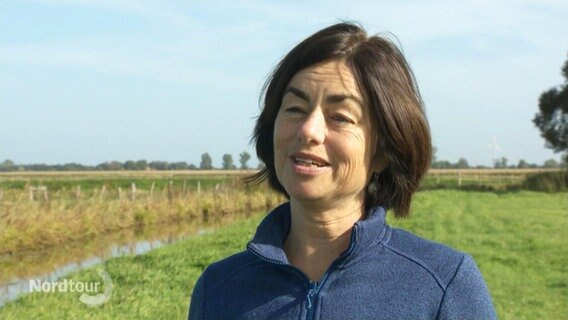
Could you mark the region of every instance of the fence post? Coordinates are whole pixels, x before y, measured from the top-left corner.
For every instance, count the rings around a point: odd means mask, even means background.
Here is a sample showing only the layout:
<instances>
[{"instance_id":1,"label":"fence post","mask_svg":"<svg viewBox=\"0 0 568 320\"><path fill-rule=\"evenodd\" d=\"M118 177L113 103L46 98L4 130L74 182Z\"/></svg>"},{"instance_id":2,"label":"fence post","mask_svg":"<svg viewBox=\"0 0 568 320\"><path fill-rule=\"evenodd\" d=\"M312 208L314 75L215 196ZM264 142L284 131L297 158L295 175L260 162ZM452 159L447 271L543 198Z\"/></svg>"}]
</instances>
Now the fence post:
<instances>
[{"instance_id":1,"label":"fence post","mask_svg":"<svg viewBox=\"0 0 568 320\"><path fill-rule=\"evenodd\" d=\"M106 187L104 184L101 188L100 194L99 195L100 199L104 199L104 196L106 192Z\"/></svg>"},{"instance_id":2,"label":"fence post","mask_svg":"<svg viewBox=\"0 0 568 320\"><path fill-rule=\"evenodd\" d=\"M151 198L153 194L155 186L155 182L152 182L149 194L149 198Z\"/></svg>"},{"instance_id":3,"label":"fence post","mask_svg":"<svg viewBox=\"0 0 568 320\"><path fill-rule=\"evenodd\" d=\"M44 201L48 201L49 199L48 195L48 191L47 186L43 186L42 188Z\"/></svg>"},{"instance_id":4,"label":"fence post","mask_svg":"<svg viewBox=\"0 0 568 320\"><path fill-rule=\"evenodd\" d=\"M30 186L29 189L29 199L30 201L34 201L34 190L35 188Z\"/></svg>"},{"instance_id":5,"label":"fence post","mask_svg":"<svg viewBox=\"0 0 568 320\"><path fill-rule=\"evenodd\" d=\"M122 200L122 188L120 187L118 187L118 196L119 200Z\"/></svg>"},{"instance_id":6,"label":"fence post","mask_svg":"<svg viewBox=\"0 0 568 320\"><path fill-rule=\"evenodd\" d=\"M182 196L185 196L186 190L186 182L188 181L184 180L182 188Z\"/></svg>"},{"instance_id":7,"label":"fence post","mask_svg":"<svg viewBox=\"0 0 568 320\"><path fill-rule=\"evenodd\" d=\"M136 191L137 191L135 183L133 183L135 182L131 183L131 200L134 201L136 200Z\"/></svg>"},{"instance_id":8,"label":"fence post","mask_svg":"<svg viewBox=\"0 0 568 320\"><path fill-rule=\"evenodd\" d=\"M461 172L458 172L458 187L461 187L462 185L462 179Z\"/></svg>"},{"instance_id":9,"label":"fence post","mask_svg":"<svg viewBox=\"0 0 568 320\"><path fill-rule=\"evenodd\" d=\"M198 180L197 185L197 193L200 194L201 192L201 185L200 180Z\"/></svg>"},{"instance_id":10,"label":"fence post","mask_svg":"<svg viewBox=\"0 0 568 320\"><path fill-rule=\"evenodd\" d=\"M76 197L78 200L81 196L81 186L79 185L77 185L76 192Z\"/></svg>"},{"instance_id":11,"label":"fence post","mask_svg":"<svg viewBox=\"0 0 568 320\"><path fill-rule=\"evenodd\" d=\"M173 198L173 182L174 181L170 180L168 186L168 200L171 202Z\"/></svg>"}]
</instances>

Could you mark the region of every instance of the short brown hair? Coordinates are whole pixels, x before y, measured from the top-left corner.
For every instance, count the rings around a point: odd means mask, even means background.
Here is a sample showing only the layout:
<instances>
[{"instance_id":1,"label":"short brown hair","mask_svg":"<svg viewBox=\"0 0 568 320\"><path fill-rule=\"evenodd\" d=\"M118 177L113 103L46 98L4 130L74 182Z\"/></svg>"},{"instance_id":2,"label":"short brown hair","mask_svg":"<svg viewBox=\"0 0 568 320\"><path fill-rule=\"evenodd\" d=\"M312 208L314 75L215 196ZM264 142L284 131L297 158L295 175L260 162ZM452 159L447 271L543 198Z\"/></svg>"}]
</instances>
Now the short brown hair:
<instances>
[{"instance_id":1,"label":"short brown hair","mask_svg":"<svg viewBox=\"0 0 568 320\"><path fill-rule=\"evenodd\" d=\"M280 62L265 83L261 97L261 113L257 120L252 139L256 147L257 156L266 165L261 171L248 178L248 182L260 182L266 180L273 189L289 197L277 178L274 165L273 131L276 118L281 104L284 91L292 77L301 70L321 62L332 60L342 60L349 66L355 77L362 93L366 95L377 143L376 150L381 151L374 155L373 161L384 161L384 168L378 175L378 190L376 194L368 195L365 203L366 209L378 205L393 209L396 217L408 216L412 196L429 167L431 159L431 137L421 98L412 72L403 55L396 45L388 39L378 36L368 36L363 28L353 23L342 22L318 31L294 47Z\"/></svg>"}]
</instances>

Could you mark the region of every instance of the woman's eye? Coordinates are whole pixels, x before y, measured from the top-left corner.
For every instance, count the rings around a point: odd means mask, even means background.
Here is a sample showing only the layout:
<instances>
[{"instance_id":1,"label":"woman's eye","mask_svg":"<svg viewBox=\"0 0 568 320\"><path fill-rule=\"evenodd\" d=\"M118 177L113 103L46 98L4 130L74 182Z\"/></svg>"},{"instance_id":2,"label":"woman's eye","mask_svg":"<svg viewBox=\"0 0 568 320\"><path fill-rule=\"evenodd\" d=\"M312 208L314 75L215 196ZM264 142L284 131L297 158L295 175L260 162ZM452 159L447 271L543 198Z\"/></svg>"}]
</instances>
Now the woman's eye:
<instances>
[{"instance_id":1,"label":"woman's eye","mask_svg":"<svg viewBox=\"0 0 568 320\"><path fill-rule=\"evenodd\" d=\"M332 116L332 119L337 122L342 123L353 123L353 121L349 118L345 116L341 115L336 115Z\"/></svg>"},{"instance_id":2,"label":"woman's eye","mask_svg":"<svg viewBox=\"0 0 568 320\"><path fill-rule=\"evenodd\" d=\"M297 114L299 114L304 113L303 109L302 109L299 107L289 107L284 110L288 113Z\"/></svg>"}]
</instances>

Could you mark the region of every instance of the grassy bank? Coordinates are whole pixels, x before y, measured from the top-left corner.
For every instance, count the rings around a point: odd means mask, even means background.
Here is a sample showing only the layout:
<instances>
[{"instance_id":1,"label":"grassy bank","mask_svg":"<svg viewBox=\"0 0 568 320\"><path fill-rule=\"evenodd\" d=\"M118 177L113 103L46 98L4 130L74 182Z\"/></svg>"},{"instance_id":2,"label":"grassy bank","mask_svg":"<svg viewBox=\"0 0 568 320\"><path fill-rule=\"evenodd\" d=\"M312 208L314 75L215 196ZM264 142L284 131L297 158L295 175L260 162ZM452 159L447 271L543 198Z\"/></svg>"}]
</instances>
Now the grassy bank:
<instances>
[{"instance_id":1,"label":"grassy bank","mask_svg":"<svg viewBox=\"0 0 568 320\"><path fill-rule=\"evenodd\" d=\"M251 236L262 214L256 214L255 216L219 229L215 233L195 238L153 251L145 255L130 257L122 257L106 261L99 266L111 275L114 286L113 294L109 302L99 307L89 307L78 301L80 293L33 293L0 308L0 319L182 319L186 318L190 294L197 278L207 265L242 249ZM96 267L72 275L67 278L76 281L102 281L96 273Z\"/></svg>"},{"instance_id":2,"label":"grassy bank","mask_svg":"<svg viewBox=\"0 0 568 320\"><path fill-rule=\"evenodd\" d=\"M134 186L129 189L113 188L103 188L87 192L83 189L75 190L60 190L47 196L39 192L23 191L15 189L7 190L0 201L0 254L33 250L37 250L87 238L92 238L114 231L132 228L140 229L157 225L182 221L205 222L238 212L264 210L280 201L281 197L271 192L266 192L265 188L245 187L237 179L215 184L210 180L206 185L212 185L208 188L190 189L187 184L168 182L162 187L152 184L145 189ZM82 181L86 186L90 181Z\"/></svg>"},{"instance_id":3,"label":"grassy bank","mask_svg":"<svg viewBox=\"0 0 568 320\"><path fill-rule=\"evenodd\" d=\"M568 193L549 194L529 192L507 193L444 191L429 191L417 194L413 209L413 215L410 219L397 221L389 219L391 224L405 227L420 235L449 244L474 256L487 282L501 319L561 319L567 314L568 284L566 277L568 273ZM253 234L261 214L220 229L212 234L194 238L140 256L111 259L100 266L113 277L114 291L110 301L100 307L90 308L78 301L79 293L34 293L7 305L0 310L0 319L56 318L105 319L183 319L186 315L191 289L203 268L212 262L230 254L241 250ZM101 281L93 269L74 274L69 278L78 281Z\"/></svg>"}]
</instances>

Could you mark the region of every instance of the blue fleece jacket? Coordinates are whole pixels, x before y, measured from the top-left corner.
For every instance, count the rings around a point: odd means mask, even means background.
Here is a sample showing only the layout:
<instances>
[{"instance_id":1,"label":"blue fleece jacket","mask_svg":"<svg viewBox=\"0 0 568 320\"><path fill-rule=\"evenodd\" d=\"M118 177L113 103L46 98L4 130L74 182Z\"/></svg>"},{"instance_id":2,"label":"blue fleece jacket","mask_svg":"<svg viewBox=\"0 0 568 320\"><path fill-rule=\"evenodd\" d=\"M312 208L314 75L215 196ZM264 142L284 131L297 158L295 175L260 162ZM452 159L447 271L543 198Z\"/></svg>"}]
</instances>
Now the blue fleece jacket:
<instances>
[{"instance_id":1,"label":"blue fleece jacket","mask_svg":"<svg viewBox=\"0 0 568 320\"><path fill-rule=\"evenodd\" d=\"M349 248L336 259L318 282L314 283L299 269L289 264L283 248L290 226L290 205L286 203L273 210L260 224L254 237L247 245L247 250L210 265L199 278L193 291L189 313L189 319L436 319L495 319L496 315L491 299L481 274L471 256L456 251L443 245L423 239L403 230L391 228L385 223L385 211L381 206L367 212L367 217L354 225Z\"/></svg>"}]
</instances>

